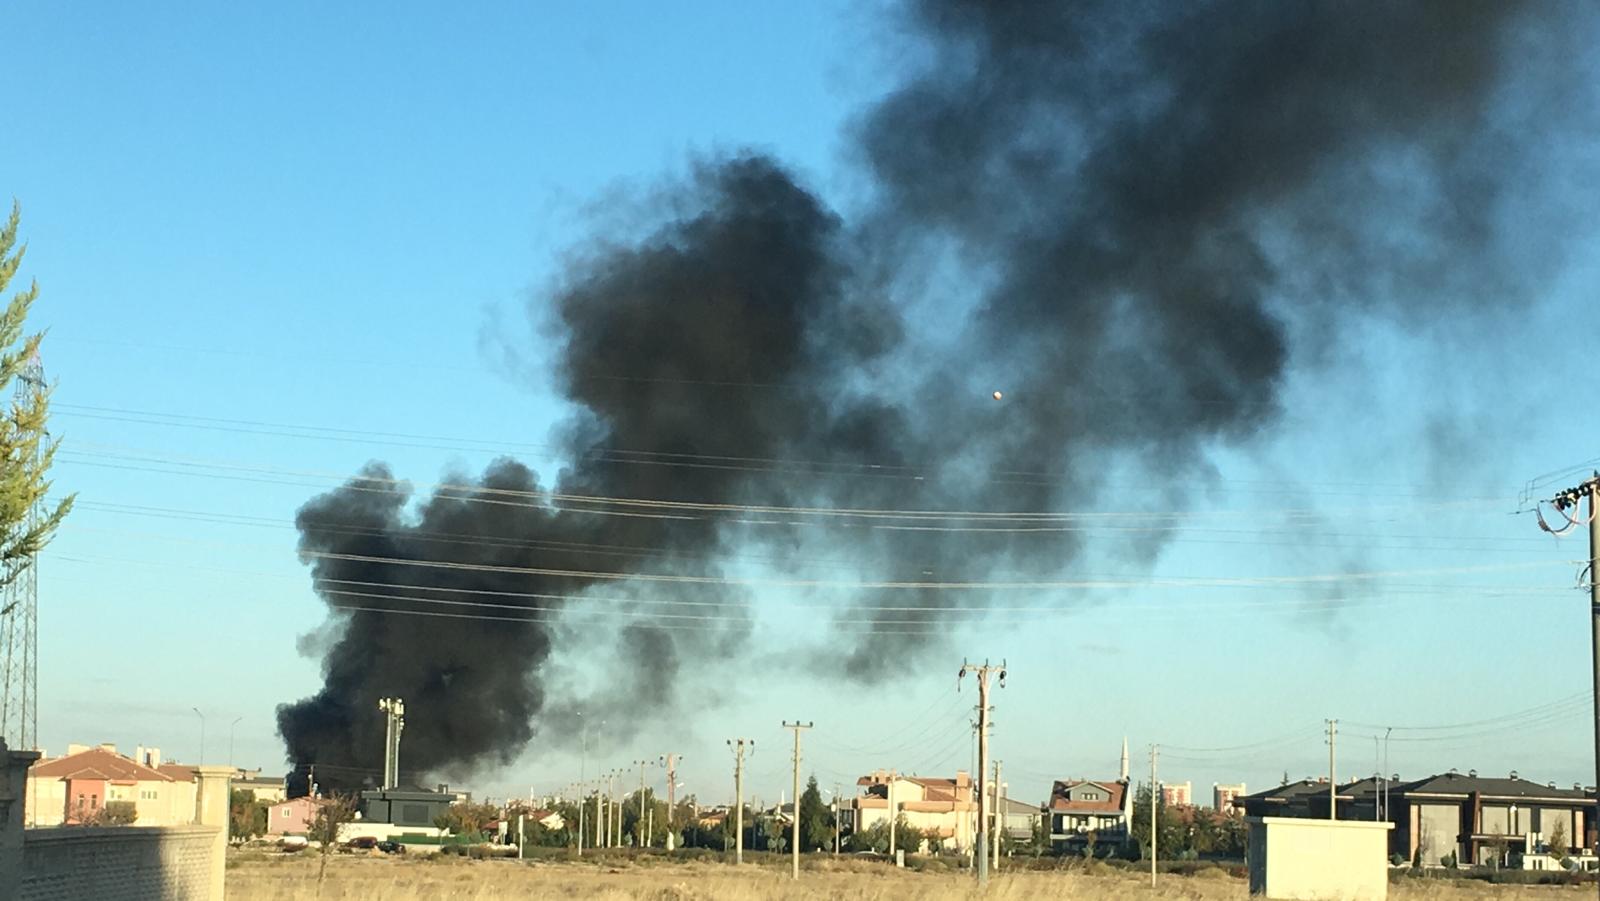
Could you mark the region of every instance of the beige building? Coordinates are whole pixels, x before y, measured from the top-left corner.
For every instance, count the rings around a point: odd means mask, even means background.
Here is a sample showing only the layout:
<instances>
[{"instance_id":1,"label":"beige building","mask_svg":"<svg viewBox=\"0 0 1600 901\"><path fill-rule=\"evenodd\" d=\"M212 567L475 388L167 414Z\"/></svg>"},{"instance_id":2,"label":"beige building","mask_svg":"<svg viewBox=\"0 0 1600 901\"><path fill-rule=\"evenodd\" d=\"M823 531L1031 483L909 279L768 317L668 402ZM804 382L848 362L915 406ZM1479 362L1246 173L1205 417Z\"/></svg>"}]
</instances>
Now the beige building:
<instances>
[{"instance_id":1,"label":"beige building","mask_svg":"<svg viewBox=\"0 0 1600 901\"><path fill-rule=\"evenodd\" d=\"M138 826L190 825L195 819L196 791L193 773L185 768L187 777L166 773L117 753L115 745L105 744L96 747L70 746L67 756L40 760L29 769L27 781L26 825L32 827L71 825L94 819L109 801L133 803Z\"/></svg>"},{"instance_id":2,"label":"beige building","mask_svg":"<svg viewBox=\"0 0 1600 901\"><path fill-rule=\"evenodd\" d=\"M1224 784L1220 783L1213 783L1213 808L1229 816L1237 814L1237 809L1234 804L1234 800L1247 795L1247 788L1245 783Z\"/></svg>"},{"instance_id":3,"label":"beige building","mask_svg":"<svg viewBox=\"0 0 1600 901\"><path fill-rule=\"evenodd\" d=\"M1161 783L1162 803L1169 807L1192 806L1192 783L1186 780L1185 782Z\"/></svg>"},{"instance_id":4,"label":"beige building","mask_svg":"<svg viewBox=\"0 0 1600 901\"><path fill-rule=\"evenodd\" d=\"M939 841L944 850L965 853L972 849L977 825L977 802L970 775L962 770L953 778L939 778L904 776L881 770L857 780L863 794L848 800L840 809L841 823L852 831L869 829L878 823L889 823L892 810L930 839Z\"/></svg>"}]
</instances>

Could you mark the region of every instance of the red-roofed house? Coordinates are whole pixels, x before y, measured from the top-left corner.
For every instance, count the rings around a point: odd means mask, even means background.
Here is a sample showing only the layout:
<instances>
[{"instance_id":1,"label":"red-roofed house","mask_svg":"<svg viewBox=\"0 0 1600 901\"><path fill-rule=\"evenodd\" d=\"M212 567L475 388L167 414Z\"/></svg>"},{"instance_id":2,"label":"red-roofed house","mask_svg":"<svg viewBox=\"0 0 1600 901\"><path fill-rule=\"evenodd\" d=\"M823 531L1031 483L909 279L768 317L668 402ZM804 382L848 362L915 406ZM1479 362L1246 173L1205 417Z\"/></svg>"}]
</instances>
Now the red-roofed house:
<instances>
[{"instance_id":1,"label":"red-roofed house","mask_svg":"<svg viewBox=\"0 0 1600 901\"><path fill-rule=\"evenodd\" d=\"M946 850L964 852L970 848L976 831L977 809L976 797L969 773L961 771L953 778L903 776L880 770L857 780L863 794L849 800L841 810L841 822L852 830L863 830L890 819L890 801L907 824L921 830L931 839L939 839Z\"/></svg>"},{"instance_id":2,"label":"red-roofed house","mask_svg":"<svg viewBox=\"0 0 1600 901\"><path fill-rule=\"evenodd\" d=\"M76 824L93 815L108 802L123 801L132 803L137 813L137 825L180 825L193 823L196 815L196 792L192 775L186 780L142 764L117 753L114 745L106 744L92 748L71 750L66 756L39 760L28 772L26 817L28 826L51 826Z\"/></svg>"},{"instance_id":3,"label":"red-roofed house","mask_svg":"<svg viewBox=\"0 0 1600 901\"><path fill-rule=\"evenodd\" d=\"M1088 833L1094 832L1097 844L1106 845L1126 841L1132 813L1133 796L1128 779L1114 781L1058 780L1053 783L1050 799L1044 807L1049 820L1051 842L1054 847L1060 848L1087 843Z\"/></svg>"}]
</instances>

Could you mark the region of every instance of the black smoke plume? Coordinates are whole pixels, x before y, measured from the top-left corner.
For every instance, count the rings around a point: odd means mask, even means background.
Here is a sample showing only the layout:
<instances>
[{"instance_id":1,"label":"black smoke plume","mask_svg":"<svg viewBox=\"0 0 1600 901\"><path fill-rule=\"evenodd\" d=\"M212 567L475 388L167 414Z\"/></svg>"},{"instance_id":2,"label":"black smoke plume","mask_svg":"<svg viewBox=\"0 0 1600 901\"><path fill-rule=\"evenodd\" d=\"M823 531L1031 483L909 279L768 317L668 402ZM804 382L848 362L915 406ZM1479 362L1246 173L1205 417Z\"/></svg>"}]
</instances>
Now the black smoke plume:
<instances>
[{"instance_id":1,"label":"black smoke plume","mask_svg":"<svg viewBox=\"0 0 1600 901\"><path fill-rule=\"evenodd\" d=\"M902 9L913 71L855 123L855 148L871 189L846 222L774 160L752 153L704 163L657 208L653 223L597 236L535 311L559 346L555 377L579 413L557 430L569 464L548 486L510 460L466 484L438 489L414 517L380 466L308 504L300 513L301 544L320 594L340 611L320 693L279 711L291 759L370 771L381 745L377 698L400 694L409 706L403 760L425 773L514 757L538 731L554 636L597 647L596 633L621 645L618 663L657 675L650 692L609 702L669 705L683 655L739 648L750 591L734 583L664 581L671 576L715 579L736 555L757 553L778 573L814 572L815 558L832 559L835 578L907 582L1061 573L1081 555L1076 533L882 528L846 516L828 526L750 524L751 513L717 505L675 518L585 501L584 497L867 509L1064 510L1102 502L1107 468L1142 471L1167 510L1208 475L1211 448L1251 442L1280 416L1282 384L1296 353L1331 340L1351 312L1421 324L1536 295L1563 250L1555 162L1589 129L1594 8L1576 3L1438 2L1051 3L927 0ZM900 588L836 593L841 672L860 680L886 679L953 621L981 614L989 594ZM571 631L555 618L594 608L603 581L609 618ZM1116 550L1146 563L1162 546L1150 538ZM717 610L693 629L665 612Z\"/></svg>"}]
</instances>

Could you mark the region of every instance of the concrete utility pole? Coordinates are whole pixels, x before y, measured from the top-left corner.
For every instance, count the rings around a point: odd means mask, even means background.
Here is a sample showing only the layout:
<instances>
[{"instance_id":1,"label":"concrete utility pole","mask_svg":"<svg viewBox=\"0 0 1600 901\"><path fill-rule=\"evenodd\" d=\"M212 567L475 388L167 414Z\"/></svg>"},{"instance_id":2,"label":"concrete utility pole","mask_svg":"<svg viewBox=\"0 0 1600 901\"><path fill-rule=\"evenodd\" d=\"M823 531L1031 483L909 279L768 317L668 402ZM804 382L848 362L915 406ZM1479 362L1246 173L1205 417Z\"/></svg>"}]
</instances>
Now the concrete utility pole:
<instances>
[{"instance_id":1,"label":"concrete utility pole","mask_svg":"<svg viewBox=\"0 0 1600 901\"><path fill-rule=\"evenodd\" d=\"M744 757L747 745L753 754L755 742L753 739L738 738L726 741L730 748L734 750L736 763L735 775L736 797L735 809L736 827L736 842L735 846L736 864L742 864L743 838L743 799L742 782Z\"/></svg>"},{"instance_id":2,"label":"concrete utility pole","mask_svg":"<svg viewBox=\"0 0 1600 901\"><path fill-rule=\"evenodd\" d=\"M1157 825L1157 812L1161 802L1161 795L1157 778L1158 745L1152 744L1150 748L1150 763L1151 767L1150 786L1150 816L1151 882L1152 888L1156 887L1157 881L1158 832Z\"/></svg>"},{"instance_id":3,"label":"concrete utility pole","mask_svg":"<svg viewBox=\"0 0 1600 901\"><path fill-rule=\"evenodd\" d=\"M988 762L989 705L988 700L990 674L997 674L1000 687L1004 687L1006 671L1004 661L996 667L986 662L981 665L963 663L958 675L958 683L969 672L975 673L978 679L979 701L979 726L978 743L977 790L979 806L978 815L978 832L973 843L977 865L977 879L980 887L986 886L988 879L988 864L986 822L985 772Z\"/></svg>"},{"instance_id":4,"label":"concrete utility pole","mask_svg":"<svg viewBox=\"0 0 1600 901\"><path fill-rule=\"evenodd\" d=\"M1556 535L1564 534L1585 523L1589 529L1589 560L1587 568L1591 610L1591 662L1594 694L1594 743L1597 790L1600 790L1600 518L1597 514L1597 508L1600 504L1600 472L1595 472L1589 479L1577 486L1558 493L1550 502L1566 522L1565 526L1555 530L1547 524L1537 506L1536 513L1541 529ZM1587 520L1579 520L1568 514L1568 510L1576 510L1581 500L1587 500L1588 513Z\"/></svg>"},{"instance_id":5,"label":"concrete utility pole","mask_svg":"<svg viewBox=\"0 0 1600 901\"><path fill-rule=\"evenodd\" d=\"M585 827L585 811L587 804L584 795L588 785L580 783L577 789L578 798L577 803L579 818L577 833L577 857L582 856Z\"/></svg>"},{"instance_id":6,"label":"concrete utility pole","mask_svg":"<svg viewBox=\"0 0 1600 901\"><path fill-rule=\"evenodd\" d=\"M895 859L896 846L897 814L894 799L894 786L897 779L897 771L890 769L886 795L888 808L889 826L889 854L891 861Z\"/></svg>"},{"instance_id":7,"label":"concrete utility pole","mask_svg":"<svg viewBox=\"0 0 1600 901\"><path fill-rule=\"evenodd\" d=\"M648 847L649 835L646 828L645 770L647 766L652 765L654 761L639 760L634 763L640 767L639 794L638 800L639 814L636 829L638 836L637 847Z\"/></svg>"},{"instance_id":8,"label":"concrete utility pole","mask_svg":"<svg viewBox=\"0 0 1600 901\"><path fill-rule=\"evenodd\" d=\"M833 800L833 808L835 832L833 854L838 857L841 842L840 817L841 786L837 781L834 785Z\"/></svg>"},{"instance_id":9,"label":"concrete utility pole","mask_svg":"<svg viewBox=\"0 0 1600 901\"><path fill-rule=\"evenodd\" d=\"M995 872L999 870L1002 824L1002 816L1000 800L1000 790L1001 762L997 760L994 764L993 773L993 793L995 797L993 805L993 820L991 829L992 835L993 856L992 867Z\"/></svg>"},{"instance_id":10,"label":"concrete utility pole","mask_svg":"<svg viewBox=\"0 0 1600 901\"><path fill-rule=\"evenodd\" d=\"M800 778L801 750L801 730L813 728L814 722L800 723L798 720L792 723L783 720L782 727L794 730L793 775L793 810L791 836L792 854L792 878L798 880L799 875L800 811Z\"/></svg>"},{"instance_id":11,"label":"concrete utility pole","mask_svg":"<svg viewBox=\"0 0 1600 901\"><path fill-rule=\"evenodd\" d=\"M667 772L667 828L665 846L669 852L675 850L675 789L676 785L675 774L675 766L679 758L676 754L668 753L662 758Z\"/></svg>"},{"instance_id":12,"label":"concrete utility pole","mask_svg":"<svg viewBox=\"0 0 1600 901\"><path fill-rule=\"evenodd\" d=\"M1329 820L1336 820L1337 784L1335 764L1335 752L1337 719L1327 719L1329 754L1329 787L1330 807Z\"/></svg>"},{"instance_id":13,"label":"concrete utility pole","mask_svg":"<svg viewBox=\"0 0 1600 901\"><path fill-rule=\"evenodd\" d=\"M594 792L595 813L594 822L595 834L593 846L596 848L603 847L603 841L602 834L604 818L602 806L602 792L600 786L601 780L597 779Z\"/></svg>"}]
</instances>

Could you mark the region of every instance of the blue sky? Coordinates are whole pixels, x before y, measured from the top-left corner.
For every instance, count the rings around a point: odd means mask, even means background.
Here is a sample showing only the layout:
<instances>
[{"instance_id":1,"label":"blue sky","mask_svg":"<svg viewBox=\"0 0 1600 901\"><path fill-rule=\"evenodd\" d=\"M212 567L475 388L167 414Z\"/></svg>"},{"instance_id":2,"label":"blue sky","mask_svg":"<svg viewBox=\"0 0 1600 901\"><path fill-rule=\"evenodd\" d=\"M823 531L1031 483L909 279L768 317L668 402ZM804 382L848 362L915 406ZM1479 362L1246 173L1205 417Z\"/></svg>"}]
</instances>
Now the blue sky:
<instances>
[{"instance_id":1,"label":"blue sky","mask_svg":"<svg viewBox=\"0 0 1600 901\"><path fill-rule=\"evenodd\" d=\"M236 763L281 770L273 707L316 690L319 663L299 650L326 616L294 554L293 511L372 458L423 485L509 448L544 473L559 463L538 449L564 410L540 374L542 348L524 313L613 199L633 196L702 155L747 146L775 152L839 208L856 202L844 133L852 115L891 83L895 61L869 14L846 4L700 4L388 5L381 16L305 4L271 9L24 3L5 14L14 82L0 154L0 193L19 198L48 372L57 381L58 485L82 502L41 565L41 740L52 751L72 742L145 743L190 760L199 753L199 707L206 716L206 757L221 760L232 723ZM1582 353L1549 338L1593 333L1594 233L1574 236L1573 264L1512 312L1422 324L1358 316L1333 335L1301 330L1282 420L1270 431L1214 453L1215 476L1152 570L1129 563L1108 534L1075 578L1156 579L1135 590L1089 590L1040 601L1073 610L954 627L956 651L915 679L870 691L816 680L779 661L796 614L777 609L758 626L760 676L730 684L707 710L654 723L625 747L597 747L587 772L676 750L687 790L719 801L731 790L726 737L756 737L752 793L775 799L789 779L783 719L811 719L807 765L826 786L880 766L942 774L969 765L971 684L955 692L961 654L1009 661L1009 685L997 695L995 748L1017 797L1040 798L1051 777L1113 776L1124 734L1141 773L1146 743L1189 747L1164 754L1163 776L1197 783L1244 780L1255 786L1325 771L1322 719L1344 719L1341 776L1373 772L1373 726L1483 725L1396 735L1388 768L1413 776L1459 767L1566 782L1591 779L1586 603L1573 585L1582 543L1545 540L1518 502L1525 481L1596 457ZM578 778L579 760L533 747L514 768L455 776L489 795L559 787ZM1349 599L1329 612L1307 613L1308 576L1398 572L1346 581ZM488 349L503 340L533 365L511 372ZM1160 497L1106 511L1160 510ZM1197 588L1204 577L1245 583Z\"/></svg>"}]
</instances>

